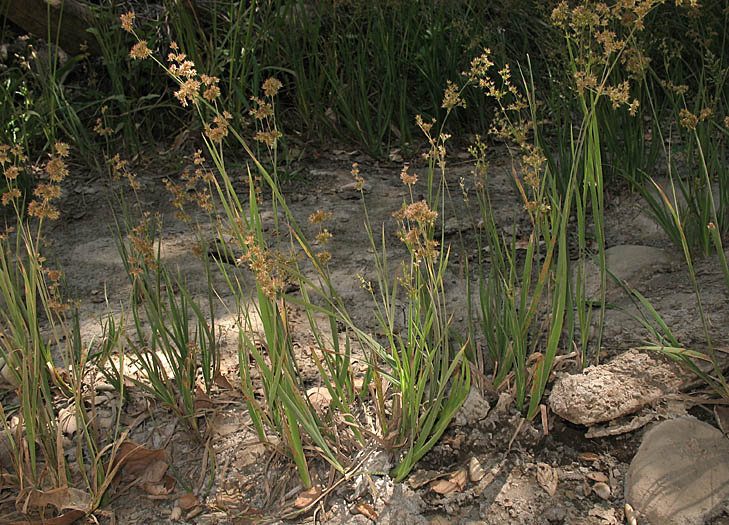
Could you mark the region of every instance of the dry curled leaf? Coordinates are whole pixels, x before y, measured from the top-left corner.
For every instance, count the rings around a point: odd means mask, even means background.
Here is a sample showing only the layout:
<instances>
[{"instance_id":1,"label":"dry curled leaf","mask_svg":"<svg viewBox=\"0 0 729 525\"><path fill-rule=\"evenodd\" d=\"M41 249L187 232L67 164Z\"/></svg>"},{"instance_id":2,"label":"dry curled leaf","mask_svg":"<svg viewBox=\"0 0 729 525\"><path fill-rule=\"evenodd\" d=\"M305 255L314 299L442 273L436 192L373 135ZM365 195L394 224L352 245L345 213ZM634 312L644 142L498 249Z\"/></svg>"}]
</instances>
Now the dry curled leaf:
<instances>
[{"instance_id":1,"label":"dry curled leaf","mask_svg":"<svg viewBox=\"0 0 729 525\"><path fill-rule=\"evenodd\" d=\"M317 485L300 494L294 502L294 506L297 508L304 508L315 502L321 494L322 490L320 485Z\"/></svg>"},{"instance_id":2,"label":"dry curled leaf","mask_svg":"<svg viewBox=\"0 0 729 525\"><path fill-rule=\"evenodd\" d=\"M314 387L307 390L307 396L313 407L321 413L325 412L329 407L332 401L332 397L329 391L326 387Z\"/></svg>"},{"instance_id":3,"label":"dry curled leaf","mask_svg":"<svg viewBox=\"0 0 729 525\"><path fill-rule=\"evenodd\" d=\"M469 478L472 482L476 483L480 481L485 476L485 472L481 464L475 456L470 459L468 469Z\"/></svg>"},{"instance_id":4,"label":"dry curled leaf","mask_svg":"<svg viewBox=\"0 0 729 525\"><path fill-rule=\"evenodd\" d=\"M166 475L168 460L166 452L161 449L150 449L126 439L118 448L114 461L114 468L118 477L122 470L126 479L131 478L140 481L147 492L153 495L169 494L174 486L174 479ZM164 490L158 489L157 485L163 486ZM171 479L172 483L167 479Z\"/></svg>"},{"instance_id":5,"label":"dry curled leaf","mask_svg":"<svg viewBox=\"0 0 729 525\"><path fill-rule=\"evenodd\" d=\"M214 401L197 385L195 392L194 407L196 411L200 410L207 409L214 407Z\"/></svg>"},{"instance_id":6,"label":"dry curled leaf","mask_svg":"<svg viewBox=\"0 0 729 525\"><path fill-rule=\"evenodd\" d=\"M610 499L611 495L611 490L608 484L602 482L598 482L593 485L592 489L601 499L606 500Z\"/></svg>"},{"instance_id":7,"label":"dry curled leaf","mask_svg":"<svg viewBox=\"0 0 729 525\"><path fill-rule=\"evenodd\" d=\"M153 499L164 499L172 493L175 487L176 481L171 476L165 475L162 479L156 482L151 482L147 481L140 484L141 488Z\"/></svg>"},{"instance_id":8,"label":"dry curled leaf","mask_svg":"<svg viewBox=\"0 0 729 525\"><path fill-rule=\"evenodd\" d=\"M182 516L182 510L179 506L175 506L172 510L169 516L169 520L175 522L180 520Z\"/></svg>"},{"instance_id":9,"label":"dry curled leaf","mask_svg":"<svg viewBox=\"0 0 729 525\"><path fill-rule=\"evenodd\" d=\"M597 454L590 452L583 452L578 455L578 459L582 461L589 462L596 462L599 460L599 456Z\"/></svg>"},{"instance_id":10,"label":"dry curled leaf","mask_svg":"<svg viewBox=\"0 0 729 525\"><path fill-rule=\"evenodd\" d=\"M467 483L468 475L467 469L463 468L450 474L449 479L441 479L433 481L430 485L431 490L439 494L444 495L450 494L454 492L459 492L463 491Z\"/></svg>"},{"instance_id":11,"label":"dry curled leaf","mask_svg":"<svg viewBox=\"0 0 729 525\"><path fill-rule=\"evenodd\" d=\"M77 510L72 510L54 518L44 518L40 520L25 520L18 522L7 522L11 525L70 525L75 523L86 515L85 512Z\"/></svg>"},{"instance_id":12,"label":"dry curled leaf","mask_svg":"<svg viewBox=\"0 0 729 525\"><path fill-rule=\"evenodd\" d=\"M550 496L554 496L556 492L558 484L558 477L557 470L545 463L537 463L537 480L540 485Z\"/></svg>"},{"instance_id":13,"label":"dry curled leaf","mask_svg":"<svg viewBox=\"0 0 729 525\"><path fill-rule=\"evenodd\" d=\"M178 503L179 507L183 510L187 511L198 505L198 501L194 494L190 493L187 493L181 497Z\"/></svg>"},{"instance_id":14,"label":"dry curled leaf","mask_svg":"<svg viewBox=\"0 0 729 525\"><path fill-rule=\"evenodd\" d=\"M457 486L449 480L443 479L433 481L430 485L430 489L438 494L442 495L446 495L454 492L457 490Z\"/></svg>"},{"instance_id":15,"label":"dry curled leaf","mask_svg":"<svg viewBox=\"0 0 729 525\"><path fill-rule=\"evenodd\" d=\"M729 434L729 407L723 406L715 405L714 410L715 418L718 425L721 431L725 434Z\"/></svg>"},{"instance_id":16,"label":"dry curled leaf","mask_svg":"<svg viewBox=\"0 0 729 525\"><path fill-rule=\"evenodd\" d=\"M42 508L51 505L56 508L59 512L65 510L77 510L86 513L90 512L92 508L92 498L89 493L70 487L59 488L43 491L33 489L28 496L26 503L27 507Z\"/></svg>"},{"instance_id":17,"label":"dry curled leaf","mask_svg":"<svg viewBox=\"0 0 729 525\"><path fill-rule=\"evenodd\" d=\"M462 468L457 471L451 474L449 480L457 486L459 492L464 490L467 484L468 478L468 472L466 468Z\"/></svg>"},{"instance_id":18,"label":"dry curled leaf","mask_svg":"<svg viewBox=\"0 0 729 525\"><path fill-rule=\"evenodd\" d=\"M218 371L214 379L214 383L223 390L227 391L227 393L233 397L242 397L242 395L230 382L225 375Z\"/></svg>"},{"instance_id":19,"label":"dry curled leaf","mask_svg":"<svg viewBox=\"0 0 729 525\"><path fill-rule=\"evenodd\" d=\"M603 483L608 481L608 476L602 472L590 472L585 475L588 479L598 482L603 482Z\"/></svg>"},{"instance_id":20,"label":"dry curled leaf","mask_svg":"<svg viewBox=\"0 0 729 525\"><path fill-rule=\"evenodd\" d=\"M377 522L378 515L373 507L369 504L364 502L360 502L353 507L355 512L363 515L374 522Z\"/></svg>"},{"instance_id":21,"label":"dry curled leaf","mask_svg":"<svg viewBox=\"0 0 729 525\"><path fill-rule=\"evenodd\" d=\"M448 474L429 470L420 470L410 475L408 479L408 483L412 489L417 489L422 487L430 483L435 480L445 477Z\"/></svg>"}]
</instances>

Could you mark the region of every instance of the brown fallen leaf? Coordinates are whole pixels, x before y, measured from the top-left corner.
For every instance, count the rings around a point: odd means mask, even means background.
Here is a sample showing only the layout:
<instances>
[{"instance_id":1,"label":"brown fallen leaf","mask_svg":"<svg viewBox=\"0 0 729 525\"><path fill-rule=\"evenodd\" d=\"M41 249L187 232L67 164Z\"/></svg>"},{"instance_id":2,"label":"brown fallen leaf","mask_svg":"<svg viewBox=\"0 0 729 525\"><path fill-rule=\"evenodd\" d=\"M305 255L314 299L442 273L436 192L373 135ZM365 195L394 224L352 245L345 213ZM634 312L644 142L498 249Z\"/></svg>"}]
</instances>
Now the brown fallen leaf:
<instances>
[{"instance_id":1,"label":"brown fallen leaf","mask_svg":"<svg viewBox=\"0 0 729 525\"><path fill-rule=\"evenodd\" d=\"M76 522L87 514L78 510L72 510L57 517L38 520L6 521L0 522L9 525L70 525Z\"/></svg>"},{"instance_id":2,"label":"brown fallen leaf","mask_svg":"<svg viewBox=\"0 0 729 525\"><path fill-rule=\"evenodd\" d=\"M321 495L322 489L320 485L316 485L306 491L301 493L294 502L294 506L299 509L304 508L313 503Z\"/></svg>"},{"instance_id":3,"label":"brown fallen leaf","mask_svg":"<svg viewBox=\"0 0 729 525\"><path fill-rule=\"evenodd\" d=\"M721 431L725 434L729 434L729 407L716 405L714 407L714 413L716 421Z\"/></svg>"},{"instance_id":4,"label":"brown fallen leaf","mask_svg":"<svg viewBox=\"0 0 729 525\"><path fill-rule=\"evenodd\" d=\"M356 504L353 510L357 513L361 514L374 522L376 522L378 518L378 515L373 507L369 504L364 502L359 502L361 503Z\"/></svg>"},{"instance_id":5,"label":"brown fallen leaf","mask_svg":"<svg viewBox=\"0 0 729 525\"><path fill-rule=\"evenodd\" d=\"M222 389L228 391L228 393L234 397L242 397L241 393L238 389L234 387L223 373L218 372L214 379L214 384L215 384Z\"/></svg>"},{"instance_id":6,"label":"brown fallen leaf","mask_svg":"<svg viewBox=\"0 0 729 525\"><path fill-rule=\"evenodd\" d=\"M163 480L167 471L168 467L167 461L163 460L157 460L150 463L141 476L145 482L157 483Z\"/></svg>"},{"instance_id":7,"label":"brown fallen leaf","mask_svg":"<svg viewBox=\"0 0 729 525\"><path fill-rule=\"evenodd\" d=\"M176 484L176 480L172 477L168 475L164 475L163 479L162 479L157 482L143 482L141 485L142 489L145 490L151 499L164 499L172 493Z\"/></svg>"},{"instance_id":8,"label":"brown fallen leaf","mask_svg":"<svg viewBox=\"0 0 729 525\"><path fill-rule=\"evenodd\" d=\"M588 479L598 482L607 482L609 478L608 477L607 475L602 472L590 472L585 475Z\"/></svg>"},{"instance_id":9,"label":"brown fallen leaf","mask_svg":"<svg viewBox=\"0 0 729 525\"><path fill-rule=\"evenodd\" d=\"M470 459L468 468L469 478L472 482L477 483L483 479L486 474L481 464L475 456Z\"/></svg>"},{"instance_id":10,"label":"brown fallen leaf","mask_svg":"<svg viewBox=\"0 0 729 525\"><path fill-rule=\"evenodd\" d=\"M455 492L462 492L467 484L468 477L468 473L467 469L463 468L450 474L448 479L442 479L433 481L430 486L431 490L442 495L446 495Z\"/></svg>"},{"instance_id":11,"label":"brown fallen leaf","mask_svg":"<svg viewBox=\"0 0 729 525\"><path fill-rule=\"evenodd\" d=\"M537 463L537 480L540 485L551 497L555 495L558 485L558 477L557 470L545 463Z\"/></svg>"},{"instance_id":12,"label":"brown fallen leaf","mask_svg":"<svg viewBox=\"0 0 729 525\"><path fill-rule=\"evenodd\" d=\"M191 493L187 493L181 497L178 503L180 508L186 511L191 509L199 504L194 494Z\"/></svg>"},{"instance_id":13,"label":"brown fallen leaf","mask_svg":"<svg viewBox=\"0 0 729 525\"><path fill-rule=\"evenodd\" d=\"M434 480L430 485L430 489L438 494L443 495L447 495L456 492L457 488L456 484L448 480L444 479L440 479L438 480Z\"/></svg>"},{"instance_id":14,"label":"brown fallen leaf","mask_svg":"<svg viewBox=\"0 0 729 525\"><path fill-rule=\"evenodd\" d=\"M194 407L195 411L197 411L202 409L206 409L214 407L214 401L201 389L198 384L195 391Z\"/></svg>"},{"instance_id":15,"label":"brown fallen leaf","mask_svg":"<svg viewBox=\"0 0 729 525\"><path fill-rule=\"evenodd\" d=\"M457 486L459 492L463 491L467 485L468 477L468 472L466 468L462 468L452 473L449 480Z\"/></svg>"},{"instance_id":16,"label":"brown fallen leaf","mask_svg":"<svg viewBox=\"0 0 729 525\"><path fill-rule=\"evenodd\" d=\"M150 483L144 482L140 486L148 495L153 496L166 496L170 494L170 492L164 485L155 483Z\"/></svg>"},{"instance_id":17,"label":"brown fallen leaf","mask_svg":"<svg viewBox=\"0 0 729 525\"><path fill-rule=\"evenodd\" d=\"M325 412L329 407L332 400L332 396L326 387L311 387L306 393L309 400L314 408L321 413Z\"/></svg>"},{"instance_id":18,"label":"brown fallen leaf","mask_svg":"<svg viewBox=\"0 0 729 525\"><path fill-rule=\"evenodd\" d=\"M599 456L597 454L590 452L583 452L578 455L578 459L582 461L589 462L596 462L599 460Z\"/></svg>"},{"instance_id":19,"label":"brown fallen leaf","mask_svg":"<svg viewBox=\"0 0 729 525\"><path fill-rule=\"evenodd\" d=\"M127 479L135 479L142 483L143 488L152 495L169 494L174 486L174 479L166 475L168 464L168 458L166 452L161 449L150 449L126 439L119 447L115 456L113 466L115 473L114 485L118 484L122 478ZM155 486L160 485L170 489L166 493Z\"/></svg>"},{"instance_id":20,"label":"brown fallen leaf","mask_svg":"<svg viewBox=\"0 0 729 525\"><path fill-rule=\"evenodd\" d=\"M69 487L62 487L46 491L42 491L34 489L31 490L26 501L26 506L36 508L42 508L51 505L58 511L69 510L75 510L80 511L85 514L92 510L92 498L90 494L81 490Z\"/></svg>"},{"instance_id":21,"label":"brown fallen leaf","mask_svg":"<svg viewBox=\"0 0 729 525\"><path fill-rule=\"evenodd\" d=\"M420 470L410 475L408 479L408 483L412 489L417 489L422 487L430 483L435 480L446 477L448 473L439 472L431 470Z\"/></svg>"},{"instance_id":22,"label":"brown fallen leaf","mask_svg":"<svg viewBox=\"0 0 729 525\"><path fill-rule=\"evenodd\" d=\"M592 489L596 495L598 495L601 499L606 500L610 499L611 495L611 491L610 486L603 482L598 482L593 485Z\"/></svg>"},{"instance_id":23,"label":"brown fallen leaf","mask_svg":"<svg viewBox=\"0 0 729 525\"><path fill-rule=\"evenodd\" d=\"M149 449L130 440L126 440L119 446L114 463L115 467L119 467L125 470L129 475L136 476L144 473L151 464L157 461L166 461L167 457L166 452L161 449Z\"/></svg>"}]
</instances>

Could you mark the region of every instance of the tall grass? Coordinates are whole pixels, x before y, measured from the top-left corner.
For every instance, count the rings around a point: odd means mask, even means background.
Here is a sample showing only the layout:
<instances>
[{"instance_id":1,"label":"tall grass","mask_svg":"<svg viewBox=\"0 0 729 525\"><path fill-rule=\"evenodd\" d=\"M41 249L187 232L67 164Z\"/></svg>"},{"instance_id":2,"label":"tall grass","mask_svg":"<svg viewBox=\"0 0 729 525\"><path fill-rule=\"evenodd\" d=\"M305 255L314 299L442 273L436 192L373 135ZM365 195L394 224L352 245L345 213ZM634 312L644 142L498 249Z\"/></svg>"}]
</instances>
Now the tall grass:
<instances>
[{"instance_id":1,"label":"tall grass","mask_svg":"<svg viewBox=\"0 0 729 525\"><path fill-rule=\"evenodd\" d=\"M537 414L557 356L573 352L580 367L600 360L607 285L605 212L607 191L623 176L643 195L654 216L684 253L699 304L707 352L684 348L645 297L625 286L647 313L643 325L653 329L659 344L651 347L686 364L726 397L729 391L715 351L694 268L695 256L715 251L729 291L729 272L721 238L729 229L729 175L726 168L727 112L726 13L717 18L714 3L679 22L686 8L654 0L611 6L594 3L541 5L534 18L522 4L497 7L467 0L437 3L275 0L268 2L215 2L210 6L165 2L162 15L135 29L133 14L122 15L123 27L136 38L128 60L125 35L111 28L115 16L100 8L93 33L99 41L107 74L83 96L70 90L80 67L92 67L86 56L62 63L54 50L33 69L20 62L0 72L2 134L27 148L0 146L0 159L5 177L3 203L11 206L16 228L0 237L0 289L3 295L0 352L18 404L0 403L20 494L84 483L84 514L99 506L112 478L120 433L102 437L81 389L95 365L123 395L126 363L134 362L143 372L138 382L190 428L199 431L195 392L214 383L218 362L212 269L206 263L207 305L198 304L180 275L167 268L161 256L160 225L151 215L136 223L126 214L116 227L121 257L133 288L129 308L134 334L124 332L125 315L105 318L102 342L83 344L77 312L60 298L61 275L48 267L41 248L43 222L56 216L57 183L65 177L67 148L56 139L66 135L88 151L103 141L110 157L118 142L138 150L151 135L178 131L176 148L190 135L203 145L181 185L167 180L178 204L194 201L208 213L216 229L217 268L234 298L241 386L257 435L291 459L305 488L312 487L322 464L340 479L348 479L359 467L353 457L374 443L394 453L396 463L390 474L400 482L439 440L470 391L472 367L479 362L497 389L513 389L518 409L531 419ZM309 217L318 228L315 242L306 236L282 194L279 167L286 145L280 119L285 116L286 127L309 138L345 140L378 157L422 139L428 145L425 199L415 198L416 174L403 170L406 198L395 216L407 257L394 269L384 235L367 222L378 280L362 284L370 293L382 337L374 337L353 321L331 278L325 209ZM513 159L512 182L522 205L505 229L493 209L484 140L478 139L472 148L477 164L474 180L479 229L478 303L468 308L478 316L465 338L456 333L443 279L451 263L451 247L434 226L446 213L446 121L450 130L488 129L508 146ZM72 402L79 425L77 456L88 460L75 470L60 452L56 404L60 396ZM302 369L290 317L291 308L302 310L308 322L310 359L328 404L315 400ZM56 144L45 167L47 179L34 189L22 173L28 144ZM246 156L245 195L238 194L230 166L235 153ZM600 296L587 296L587 263L596 259L600 273ZM667 162L667 186L652 182L661 159ZM265 206L272 207L274 236L267 234L263 220ZM164 110L169 119L145 118L150 109ZM364 355L365 370L355 371L353 354ZM697 358L712 361L710 374L696 366ZM395 326L399 304L404 304L404 326ZM485 16L498 19L497 29L482 27ZM255 280L249 284L237 266L250 270ZM674 50L689 41L697 52ZM543 49L535 50L529 39L538 36ZM471 60L487 43L495 48ZM477 339L484 343L485 356L477 355ZM18 414L19 425L11 427L9 415Z\"/></svg>"},{"instance_id":2,"label":"tall grass","mask_svg":"<svg viewBox=\"0 0 729 525\"><path fill-rule=\"evenodd\" d=\"M8 225L0 238L0 290L4 307L0 311L0 356L4 368L3 378L11 385L12 393L4 393L0 402L4 442L12 464L6 487L16 490L16 505L27 520L39 514L47 516L46 505L54 504L65 520L78 519L102 505L114 474L112 464L117 451L115 443L119 437L119 418L112 422L113 428L101 428L96 418L92 392L90 408L88 385L93 393L97 352L93 351L94 341L82 341L79 313L75 304L64 296L63 273L51 266L46 252L45 225L59 216L57 205L61 183L68 174L67 161L69 146L57 142L44 168L43 180L34 188L32 201L26 201L17 186L20 171L31 168L21 146L0 145L0 165L9 188L3 195L2 202L14 215L14 226ZM64 445L63 424L78 429L72 437L77 459L70 462Z\"/></svg>"}]
</instances>

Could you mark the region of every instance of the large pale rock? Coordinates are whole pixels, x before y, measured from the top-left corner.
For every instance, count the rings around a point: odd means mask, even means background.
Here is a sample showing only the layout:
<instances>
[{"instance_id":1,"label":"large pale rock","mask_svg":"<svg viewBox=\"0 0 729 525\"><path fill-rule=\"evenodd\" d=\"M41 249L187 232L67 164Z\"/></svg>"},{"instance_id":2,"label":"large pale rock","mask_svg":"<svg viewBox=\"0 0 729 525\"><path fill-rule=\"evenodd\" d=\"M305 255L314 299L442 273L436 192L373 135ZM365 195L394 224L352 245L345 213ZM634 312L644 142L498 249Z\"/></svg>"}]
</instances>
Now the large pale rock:
<instances>
[{"instance_id":1,"label":"large pale rock","mask_svg":"<svg viewBox=\"0 0 729 525\"><path fill-rule=\"evenodd\" d=\"M636 412L643 407L651 404L678 390L693 377L673 362L663 360L655 356L632 349L607 363L585 368L582 374L564 376L557 380L551 392L549 402L551 410L562 418L574 423L589 426L613 420Z\"/></svg>"},{"instance_id":2,"label":"large pale rock","mask_svg":"<svg viewBox=\"0 0 729 525\"><path fill-rule=\"evenodd\" d=\"M729 495L729 440L716 428L692 417L685 417L658 424L646 433L642 443L628 470L625 483L625 500L638 512L639 516L651 524L670 525L700 525L721 511Z\"/></svg>"}]
</instances>

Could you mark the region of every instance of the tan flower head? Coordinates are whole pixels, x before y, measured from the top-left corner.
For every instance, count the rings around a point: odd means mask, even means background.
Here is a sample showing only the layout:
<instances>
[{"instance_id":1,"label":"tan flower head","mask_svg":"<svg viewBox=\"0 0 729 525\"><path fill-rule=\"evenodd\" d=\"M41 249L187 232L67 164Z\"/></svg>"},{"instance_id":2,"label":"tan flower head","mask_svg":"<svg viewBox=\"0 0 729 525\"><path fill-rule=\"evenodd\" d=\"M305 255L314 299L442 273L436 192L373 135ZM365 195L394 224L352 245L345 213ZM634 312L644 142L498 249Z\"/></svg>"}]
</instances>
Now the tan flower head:
<instances>
[{"instance_id":1,"label":"tan flower head","mask_svg":"<svg viewBox=\"0 0 729 525\"><path fill-rule=\"evenodd\" d=\"M55 151L57 155L64 158L68 157L69 153L69 148L68 144L60 142L56 142L54 146Z\"/></svg>"},{"instance_id":2,"label":"tan flower head","mask_svg":"<svg viewBox=\"0 0 729 525\"><path fill-rule=\"evenodd\" d=\"M316 238L319 243L324 244L328 243L331 238L332 238L332 234L325 227L320 233L316 235Z\"/></svg>"},{"instance_id":3,"label":"tan flower head","mask_svg":"<svg viewBox=\"0 0 729 525\"><path fill-rule=\"evenodd\" d=\"M418 174L409 174L408 171L409 166L405 165L401 172L400 177L403 183L407 185L411 185L415 184L418 180Z\"/></svg>"},{"instance_id":4,"label":"tan flower head","mask_svg":"<svg viewBox=\"0 0 729 525\"><path fill-rule=\"evenodd\" d=\"M211 85L207 87L203 93L203 98L211 102L213 102L220 94L220 88L216 85Z\"/></svg>"},{"instance_id":5,"label":"tan flower head","mask_svg":"<svg viewBox=\"0 0 729 525\"><path fill-rule=\"evenodd\" d=\"M20 173L20 169L16 166L9 166L4 172L5 177L9 180L13 180L17 178L18 177Z\"/></svg>"},{"instance_id":6,"label":"tan flower head","mask_svg":"<svg viewBox=\"0 0 729 525\"><path fill-rule=\"evenodd\" d=\"M409 205L401 212L404 218L424 225L433 226L438 214L436 211L430 209L427 201L423 200Z\"/></svg>"},{"instance_id":7,"label":"tan flower head","mask_svg":"<svg viewBox=\"0 0 729 525\"><path fill-rule=\"evenodd\" d=\"M690 130L694 130L698 124L699 118L688 110L684 108L680 110L679 114L680 120L681 125Z\"/></svg>"},{"instance_id":8,"label":"tan flower head","mask_svg":"<svg viewBox=\"0 0 729 525\"><path fill-rule=\"evenodd\" d=\"M442 108L443 108L449 111L456 107L466 107L465 101L461 98L458 86L449 80L448 80L442 104Z\"/></svg>"},{"instance_id":9,"label":"tan flower head","mask_svg":"<svg viewBox=\"0 0 729 525\"><path fill-rule=\"evenodd\" d=\"M319 225L323 223L327 219L332 216L332 212L326 212L322 210L317 210L316 212L311 214L308 218L309 222Z\"/></svg>"},{"instance_id":10,"label":"tan flower head","mask_svg":"<svg viewBox=\"0 0 729 525\"><path fill-rule=\"evenodd\" d=\"M46 165L45 170L48 175L53 182L60 182L68 175L68 171L65 165L65 163L61 157L52 157Z\"/></svg>"},{"instance_id":11,"label":"tan flower head","mask_svg":"<svg viewBox=\"0 0 729 525\"><path fill-rule=\"evenodd\" d=\"M225 111L222 116L218 115L214 117L212 125L205 123L205 133L212 142L219 143L229 134L229 124L227 119L232 117Z\"/></svg>"},{"instance_id":12,"label":"tan flower head","mask_svg":"<svg viewBox=\"0 0 729 525\"><path fill-rule=\"evenodd\" d=\"M22 194L18 188L12 188L3 193L1 200L2 204L6 206L11 202L20 198Z\"/></svg>"},{"instance_id":13,"label":"tan flower head","mask_svg":"<svg viewBox=\"0 0 729 525\"><path fill-rule=\"evenodd\" d=\"M133 46L130 52L130 56L135 60L143 60L149 57L153 53L147 46L147 40L141 40Z\"/></svg>"},{"instance_id":14,"label":"tan flower head","mask_svg":"<svg viewBox=\"0 0 729 525\"><path fill-rule=\"evenodd\" d=\"M317 254L316 255L316 256L318 260L321 265L326 266L332 257L330 252L328 252L324 251Z\"/></svg>"},{"instance_id":15,"label":"tan flower head","mask_svg":"<svg viewBox=\"0 0 729 525\"><path fill-rule=\"evenodd\" d=\"M39 218L47 218L51 220L55 220L59 218L60 215L58 211L50 202L46 201L39 201L35 200L29 203L28 210L29 215Z\"/></svg>"},{"instance_id":16,"label":"tan flower head","mask_svg":"<svg viewBox=\"0 0 729 525\"><path fill-rule=\"evenodd\" d=\"M200 82L192 78L188 78L180 87L180 89L174 93L175 96L183 107L187 107L189 102L194 101L194 98L197 94L200 87Z\"/></svg>"},{"instance_id":17,"label":"tan flower head","mask_svg":"<svg viewBox=\"0 0 729 525\"><path fill-rule=\"evenodd\" d=\"M281 82L275 78L272 77L263 82L262 88L266 96L270 97L274 97L278 92L282 86Z\"/></svg>"},{"instance_id":18,"label":"tan flower head","mask_svg":"<svg viewBox=\"0 0 729 525\"><path fill-rule=\"evenodd\" d=\"M129 33L133 32L133 23L135 19L135 15L133 11L130 11L120 16L122 28Z\"/></svg>"},{"instance_id":19,"label":"tan flower head","mask_svg":"<svg viewBox=\"0 0 729 525\"><path fill-rule=\"evenodd\" d=\"M270 131L260 131L254 136L254 140L259 142L264 143L270 148L275 149L277 145L277 141L283 136L281 132L277 130L272 130Z\"/></svg>"}]
</instances>

